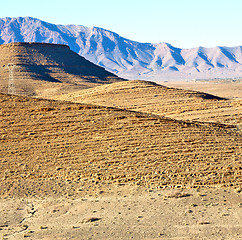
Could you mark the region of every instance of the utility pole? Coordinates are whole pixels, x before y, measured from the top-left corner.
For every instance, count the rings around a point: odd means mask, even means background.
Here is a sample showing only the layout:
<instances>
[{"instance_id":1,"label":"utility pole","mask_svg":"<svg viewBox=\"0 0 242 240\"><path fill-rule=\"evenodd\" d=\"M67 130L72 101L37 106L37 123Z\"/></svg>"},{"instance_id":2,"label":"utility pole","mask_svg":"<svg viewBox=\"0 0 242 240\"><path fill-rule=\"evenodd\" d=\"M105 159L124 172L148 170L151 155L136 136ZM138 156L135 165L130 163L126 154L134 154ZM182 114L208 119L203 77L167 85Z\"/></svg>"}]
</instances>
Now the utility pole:
<instances>
[{"instance_id":1,"label":"utility pole","mask_svg":"<svg viewBox=\"0 0 242 240\"><path fill-rule=\"evenodd\" d=\"M15 65L11 63L10 63L7 65L9 70L9 75L8 90L8 94L16 94L15 90L14 77L13 71L15 67Z\"/></svg>"}]
</instances>

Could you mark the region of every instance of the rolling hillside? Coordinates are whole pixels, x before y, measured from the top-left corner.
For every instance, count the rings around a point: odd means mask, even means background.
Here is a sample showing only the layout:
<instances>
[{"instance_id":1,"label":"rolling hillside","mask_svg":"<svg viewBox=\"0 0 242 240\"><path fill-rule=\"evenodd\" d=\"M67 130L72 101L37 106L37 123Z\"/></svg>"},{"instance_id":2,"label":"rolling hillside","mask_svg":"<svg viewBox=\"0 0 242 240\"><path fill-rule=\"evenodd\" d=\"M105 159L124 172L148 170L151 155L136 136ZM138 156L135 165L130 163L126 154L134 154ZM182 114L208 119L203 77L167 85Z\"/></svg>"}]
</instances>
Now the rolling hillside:
<instances>
[{"instance_id":1,"label":"rolling hillside","mask_svg":"<svg viewBox=\"0 0 242 240\"><path fill-rule=\"evenodd\" d=\"M122 184L150 187L157 187L180 186L187 187L210 186L229 186L235 187L241 185L241 136L235 127L214 123L214 124L178 121L154 115L112 108L84 104L70 103L32 98L26 97L0 94L0 196L57 196L85 194L108 188L113 185Z\"/></svg>"},{"instance_id":2,"label":"rolling hillside","mask_svg":"<svg viewBox=\"0 0 242 240\"><path fill-rule=\"evenodd\" d=\"M180 120L191 120L211 122L217 122L236 125L241 129L242 119L242 101L217 97L213 95L200 92L167 87L151 82L135 80L137 81L131 81L115 83L109 85L105 85L89 89L71 93L58 96L56 99L64 100L82 103L86 103L132 110L151 114L155 114Z\"/></svg>"}]
</instances>

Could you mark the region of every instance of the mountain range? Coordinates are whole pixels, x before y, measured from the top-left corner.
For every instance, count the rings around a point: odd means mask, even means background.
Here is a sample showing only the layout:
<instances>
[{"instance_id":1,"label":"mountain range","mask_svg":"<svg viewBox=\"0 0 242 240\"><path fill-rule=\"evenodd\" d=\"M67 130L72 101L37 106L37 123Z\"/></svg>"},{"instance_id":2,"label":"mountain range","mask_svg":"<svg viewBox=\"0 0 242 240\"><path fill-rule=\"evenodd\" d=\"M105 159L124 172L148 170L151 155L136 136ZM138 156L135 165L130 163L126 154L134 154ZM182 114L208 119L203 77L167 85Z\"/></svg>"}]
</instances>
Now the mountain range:
<instances>
[{"instance_id":1,"label":"mountain range","mask_svg":"<svg viewBox=\"0 0 242 240\"><path fill-rule=\"evenodd\" d=\"M79 25L56 25L30 17L19 17L17 18L4 18L0 19L0 44L16 42L36 42L47 43L64 44L68 45L70 49L92 62L121 77L129 79L140 79L158 81L164 81L194 79L231 78L238 78L242 77L242 46L230 47L220 46L212 48L199 47L188 49L183 49L175 47L167 43L141 43L124 38L113 32L97 27L87 27Z\"/></svg>"}]
</instances>

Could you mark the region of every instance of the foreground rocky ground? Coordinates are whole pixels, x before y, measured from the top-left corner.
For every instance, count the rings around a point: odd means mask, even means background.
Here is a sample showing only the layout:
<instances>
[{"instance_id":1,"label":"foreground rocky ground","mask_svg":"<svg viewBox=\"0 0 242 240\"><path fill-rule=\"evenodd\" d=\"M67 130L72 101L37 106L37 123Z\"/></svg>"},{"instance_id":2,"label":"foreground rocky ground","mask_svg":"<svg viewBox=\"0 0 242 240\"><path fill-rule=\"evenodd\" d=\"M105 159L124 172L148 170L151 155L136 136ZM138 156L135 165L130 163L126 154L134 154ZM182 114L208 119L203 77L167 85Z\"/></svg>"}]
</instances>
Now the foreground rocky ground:
<instances>
[{"instance_id":1,"label":"foreground rocky ground","mask_svg":"<svg viewBox=\"0 0 242 240\"><path fill-rule=\"evenodd\" d=\"M241 239L242 230L241 225L242 208L241 193L226 189L219 189L215 188L191 190L192 189L178 190L171 189L161 190L153 190L145 191L140 188L130 187L123 185L115 187L110 187L109 191L86 196L81 198L24 198L4 199L0 200L0 236L4 239L46 239L44 240L58 239L173 239Z\"/></svg>"}]
</instances>

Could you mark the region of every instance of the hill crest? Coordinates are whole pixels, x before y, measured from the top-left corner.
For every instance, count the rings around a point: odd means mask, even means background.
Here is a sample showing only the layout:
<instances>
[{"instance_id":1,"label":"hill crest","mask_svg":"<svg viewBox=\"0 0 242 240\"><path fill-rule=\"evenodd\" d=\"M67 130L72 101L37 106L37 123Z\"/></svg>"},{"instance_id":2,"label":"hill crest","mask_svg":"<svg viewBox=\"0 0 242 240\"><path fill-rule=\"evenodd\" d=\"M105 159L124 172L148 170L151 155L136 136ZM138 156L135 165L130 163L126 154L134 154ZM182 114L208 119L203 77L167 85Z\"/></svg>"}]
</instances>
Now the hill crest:
<instances>
[{"instance_id":1,"label":"hill crest","mask_svg":"<svg viewBox=\"0 0 242 240\"><path fill-rule=\"evenodd\" d=\"M69 46L60 44L38 43L28 43L22 42L20 43L15 43L5 44L0 46L0 74L1 78L0 87L1 92L7 92L10 70L12 73L12 78L14 78L14 82L17 94L44 96L48 91L57 92L54 94L59 94L67 89L69 91L92 87L100 85L125 80L119 78L115 75L107 71L102 67L96 65L87 60L76 53L70 50ZM11 70L8 68L8 64L14 66Z\"/></svg>"},{"instance_id":2,"label":"hill crest","mask_svg":"<svg viewBox=\"0 0 242 240\"><path fill-rule=\"evenodd\" d=\"M137 80L129 80L131 81L112 83L114 84L105 85L66 94L52 98L68 101L83 103L93 104L111 107L117 107L123 109L128 109L134 111L144 112L170 118L182 120L192 120L206 122L218 122L228 124L237 125L240 129L242 116L242 109L241 100L236 101L220 97L210 94L191 90L187 90L163 86L152 82Z\"/></svg>"}]
</instances>

